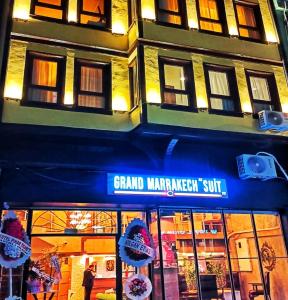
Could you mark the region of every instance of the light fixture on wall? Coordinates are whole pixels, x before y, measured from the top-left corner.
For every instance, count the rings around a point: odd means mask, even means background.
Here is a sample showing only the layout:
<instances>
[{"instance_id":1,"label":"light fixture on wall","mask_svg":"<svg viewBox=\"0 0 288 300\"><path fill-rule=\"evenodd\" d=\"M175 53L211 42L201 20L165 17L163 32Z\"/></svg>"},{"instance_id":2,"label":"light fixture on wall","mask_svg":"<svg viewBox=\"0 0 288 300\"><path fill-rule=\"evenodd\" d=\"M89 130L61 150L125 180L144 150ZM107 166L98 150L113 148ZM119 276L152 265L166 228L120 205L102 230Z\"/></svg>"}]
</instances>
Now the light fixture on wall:
<instances>
[{"instance_id":1,"label":"light fixture on wall","mask_svg":"<svg viewBox=\"0 0 288 300\"><path fill-rule=\"evenodd\" d=\"M91 214L88 212L74 211L76 212L72 212L69 216L69 224L71 225L78 230L82 230L88 227L92 222L91 218Z\"/></svg>"},{"instance_id":2,"label":"light fixture on wall","mask_svg":"<svg viewBox=\"0 0 288 300\"><path fill-rule=\"evenodd\" d=\"M20 85L15 82L9 81L11 82L6 83L4 93L4 98L8 99L17 100L21 100L22 98L22 88L21 90Z\"/></svg>"},{"instance_id":3,"label":"light fixture on wall","mask_svg":"<svg viewBox=\"0 0 288 300\"><path fill-rule=\"evenodd\" d=\"M146 6L142 7L142 18L147 21L152 21L156 20L155 10L151 7Z\"/></svg>"},{"instance_id":4,"label":"light fixture on wall","mask_svg":"<svg viewBox=\"0 0 288 300\"><path fill-rule=\"evenodd\" d=\"M115 20L117 21L113 22L112 27L112 34L121 35L125 35L127 31L123 23L123 22Z\"/></svg>"},{"instance_id":5,"label":"light fixture on wall","mask_svg":"<svg viewBox=\"0 0 288 300\"><path fill-rule=\"evenodd\" d=\"M190 19L188 21L188 25L190 29L197 30L199 29L198 22L196 20Z\"/></svg>"}]
</instances>

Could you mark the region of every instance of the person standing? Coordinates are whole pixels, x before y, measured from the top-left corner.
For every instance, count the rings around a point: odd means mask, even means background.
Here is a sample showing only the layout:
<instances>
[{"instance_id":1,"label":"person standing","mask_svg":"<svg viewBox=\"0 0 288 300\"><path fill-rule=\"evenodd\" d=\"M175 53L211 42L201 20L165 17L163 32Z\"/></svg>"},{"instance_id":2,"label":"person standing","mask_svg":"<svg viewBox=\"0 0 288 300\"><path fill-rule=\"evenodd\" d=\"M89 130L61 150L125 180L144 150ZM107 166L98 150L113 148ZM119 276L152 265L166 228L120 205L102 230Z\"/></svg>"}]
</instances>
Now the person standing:
<instances>
[{"instance_id":1,"label":"person standing","mask_svg":"<svg viewBox=\"0 0 288 300\"><path fill-rule=\"evenodd\" d=\"M82 286L85 288L85 293L84 300L90 300L90 297L93 286L95 275L93 272L93 265L89 265L89 267L84 271L83 278Z\"/></svg>"}]
</instances>

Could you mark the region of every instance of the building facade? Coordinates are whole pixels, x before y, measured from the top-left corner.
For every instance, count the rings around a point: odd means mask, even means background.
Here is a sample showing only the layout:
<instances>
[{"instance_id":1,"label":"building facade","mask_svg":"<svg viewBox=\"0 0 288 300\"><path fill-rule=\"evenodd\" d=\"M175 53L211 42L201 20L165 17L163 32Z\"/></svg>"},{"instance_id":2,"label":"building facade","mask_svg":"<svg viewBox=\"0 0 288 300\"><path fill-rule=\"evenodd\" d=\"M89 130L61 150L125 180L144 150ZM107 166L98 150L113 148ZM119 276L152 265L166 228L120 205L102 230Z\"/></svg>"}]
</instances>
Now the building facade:
<instances>
[{"instance_id":1,"label":"building facade","mask_svg":"<svg viewBox=\"0 0 288 300\"><path fill-rule=\"evenodd\" d=\"M260 154L268 160L272 154L283 167L287 169L287 128L277 125L279 114L288 112L288 90L278 37L269 1L161 0L15 0L11 7L12 21L5 77L0 133L1 137L1 201L6 202L15 210L31 240L32 256L25 266L14 270L14 293L26 299L41 299L49 294L49 299L66 300L83 300L82 273L89 264L93 264L96 275L91 299L127 299L124 290L127 277L138 272L149 276L153 286L151 299L190 299L277 300L288 299L287 280L287 177L277 165L277 173L257 160ZM121 262L117 243L128 225L136 217L147 223L156 248L156 258L150 266L136 269ZM28 285L32 267L37 265L55 281L52 290L32 292ZM276 130L259 130L258 112L263 111L276 111ZM268 168L265 177L240 180L236 158L244 154L251 155L244 167L250 170L247 176L256 177L264 168ZM56 255L60 261L62 278L52 275L49 259ZM5 298L7 290L7 270L1 269L1 299Z\"/></svg>"}]
</instances>

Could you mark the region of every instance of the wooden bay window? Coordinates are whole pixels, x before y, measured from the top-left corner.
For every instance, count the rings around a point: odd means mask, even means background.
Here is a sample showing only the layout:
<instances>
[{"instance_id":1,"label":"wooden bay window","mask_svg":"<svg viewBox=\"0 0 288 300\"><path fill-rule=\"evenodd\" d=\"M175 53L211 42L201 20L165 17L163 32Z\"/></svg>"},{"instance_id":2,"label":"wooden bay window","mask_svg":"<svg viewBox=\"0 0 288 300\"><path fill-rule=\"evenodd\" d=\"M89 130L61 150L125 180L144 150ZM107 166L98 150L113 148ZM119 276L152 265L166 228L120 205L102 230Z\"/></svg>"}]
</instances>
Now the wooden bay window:
<instances>
[{"instance_id":1,"label":"wooden bay window","mask_svg":"<svg viewBox=\"0 0 288 300\"><path fill-rule=\"evenodd\" d=\"M62 97L63 78L64 63L65 61L63 57L59 57L31 52L27 55L26 65L25 80L26 83L25 100L26 101L37 103L57 104L61 103Z\"/></svg>"},{"instance_id":2,"label":"wooden bay window","mask_svg":"<svg viewBox=\"0 0 288 300\"><path fill-rule=\"evenodd\" d=\"M157 9L157 20L158 22L167 24L174 25L184 26L186 22L186 17L185 19L186 12L185 5L185 1L179 0L158 0L156 1Z\"/></svg>"},{"instance_id":3,"label":"wooden bay window","mask_svg":"<svg viewBox=\"0 0 288 300\"><path fill-rule=\"evenodd\" d=\"M109 99L111 75L110 74L110 65L91 62L79 60L76 61L75 78L75 88L76 86L75 94L76 106L80 108L91 108L103 110L107 110L111 107Z\"/></svg>"}]
</instances>

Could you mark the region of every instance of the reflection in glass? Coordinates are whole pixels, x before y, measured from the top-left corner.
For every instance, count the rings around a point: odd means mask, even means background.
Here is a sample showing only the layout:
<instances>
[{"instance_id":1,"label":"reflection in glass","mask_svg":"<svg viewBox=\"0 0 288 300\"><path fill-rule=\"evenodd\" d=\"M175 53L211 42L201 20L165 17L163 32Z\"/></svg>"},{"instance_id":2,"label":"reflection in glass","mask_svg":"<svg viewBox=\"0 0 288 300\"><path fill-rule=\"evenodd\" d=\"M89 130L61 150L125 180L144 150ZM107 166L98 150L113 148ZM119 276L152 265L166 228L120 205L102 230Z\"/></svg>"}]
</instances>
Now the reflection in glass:
<instances>
[{"instance_id":1,"label":"reflection in glass","mask_svg":"<svg viewBox=\"0 0 288 300\"><path fill-rule=\"evenodd\" d=\"M232 299L232 290L228 283L229 273L226 249L224 235L224 228L221 214L216 212L196 213L193 214L196 239L196 243L200 280L202 299L220 298L229 297Z\"/></svg>"},{"instance_id":2,"label":"reflection in glass","mask_svg":"<svg viewBox=\"0 0 288 300\"><path fill-rule=\"evenodd\" d=\"M149 226L150 232L151 233L156 253L156 257L152 263L152 283L153 287L152 292L153 299L163 299L162 290L161 285L162 287L161 274L161 269L159 248L158 221L158 216L157 211L152 211L150 214L150 222Z\"/></svg>"},{"instance_id":3,"label":"reflection in glass","mask_svg":"<svg viewBox=\"0 0 288 300\"><path fill-rule=\"evenodd\" d=\"M254 214L255 224L256 228L263 271L265 279L267 292L271 299L288 299L287 278L288 262L286 249L281 227L281 221L278 214Z\"/></svg>"},{"instance_id":4,"label":"reflection in glass","mask_svg":"<svg viewBox=\"0 0 288 300\"><path fill-rule=\"evenodd\" d=\"M194 261L193 242L192 229L191 224L190 211L180 211L164 210L160 212L161 218L161 239L162 245L163 267L164 276L165 298L170 299L193 299L198 299L196 273Z\"/></svg>"}]
</instances>

